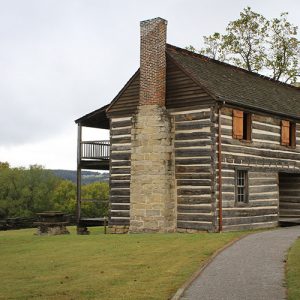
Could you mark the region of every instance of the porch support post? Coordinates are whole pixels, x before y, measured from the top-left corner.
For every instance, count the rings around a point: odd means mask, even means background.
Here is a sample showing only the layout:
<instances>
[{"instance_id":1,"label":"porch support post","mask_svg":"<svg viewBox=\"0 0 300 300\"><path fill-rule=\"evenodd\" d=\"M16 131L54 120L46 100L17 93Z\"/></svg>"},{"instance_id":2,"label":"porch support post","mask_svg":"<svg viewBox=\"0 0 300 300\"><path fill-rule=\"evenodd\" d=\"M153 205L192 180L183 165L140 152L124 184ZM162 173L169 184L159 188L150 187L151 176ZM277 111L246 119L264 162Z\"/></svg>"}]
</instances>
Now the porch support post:
<instances>
[{"instance_id":1,"label":"porch support post","mask_svg":"<svg viewBox=\"0 0 300 300\"><path fill-rule=\"evenodd\" d=\"M76 215L77 225L79 224L81 209L81 163L80 165L81 159L81 154L82 131L82 127L80 123L78 125L77 145L77 204Z\"/></svg>"}]
</instances>

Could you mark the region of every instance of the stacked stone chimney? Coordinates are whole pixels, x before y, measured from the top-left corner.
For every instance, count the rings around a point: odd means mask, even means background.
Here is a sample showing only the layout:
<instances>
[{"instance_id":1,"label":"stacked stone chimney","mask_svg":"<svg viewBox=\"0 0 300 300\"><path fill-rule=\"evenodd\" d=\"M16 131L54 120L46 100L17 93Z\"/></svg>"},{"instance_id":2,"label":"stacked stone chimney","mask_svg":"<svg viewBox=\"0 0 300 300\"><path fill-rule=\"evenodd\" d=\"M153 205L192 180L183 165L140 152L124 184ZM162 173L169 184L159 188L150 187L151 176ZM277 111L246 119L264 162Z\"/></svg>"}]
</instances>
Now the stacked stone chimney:
<instances>
[{"instance_id":1,"label":"stacked stone chimney","mask_svg":"<svg viewBox=\"0 0 300 300\"><path fill-rule=\"evenodd\" d=\"M174 172L172 138L172 127L171 120L165 108L166 78L166 41L167 21L160 18L156 18L141 22L140 85L140 99L137 113L133 118L131 137L132 148L131 163L130 204L130 232L171 232L175 230L176 224L174 188Z\"/></svg>"}]
</instances>

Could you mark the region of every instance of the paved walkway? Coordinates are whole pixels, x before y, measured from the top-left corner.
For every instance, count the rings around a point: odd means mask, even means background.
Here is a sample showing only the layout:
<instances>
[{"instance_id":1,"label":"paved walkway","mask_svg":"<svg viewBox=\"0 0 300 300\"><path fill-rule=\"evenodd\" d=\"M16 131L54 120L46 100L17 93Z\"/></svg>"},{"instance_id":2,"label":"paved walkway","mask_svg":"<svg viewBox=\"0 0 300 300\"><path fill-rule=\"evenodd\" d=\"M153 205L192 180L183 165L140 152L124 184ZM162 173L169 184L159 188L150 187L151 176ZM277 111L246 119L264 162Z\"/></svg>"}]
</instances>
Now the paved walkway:
<instances>
[{"instance_id":1,"label":"paved walkway","mask_svg":"<svg viewBox=\"0 0 300 300\"><path fill-rule=\"evenodd\" d=\"M185 292L181 298L182 300L187 299L192 300L196 299L207 300L218 300L222 299L235 300L278 300L286 299L286 291L284 287L285 257L287 251L291 245L300 235L300 226L289 227L253 234L246 237L237 242L219 254L207 267Z\"/></svg>"}]
</instances>

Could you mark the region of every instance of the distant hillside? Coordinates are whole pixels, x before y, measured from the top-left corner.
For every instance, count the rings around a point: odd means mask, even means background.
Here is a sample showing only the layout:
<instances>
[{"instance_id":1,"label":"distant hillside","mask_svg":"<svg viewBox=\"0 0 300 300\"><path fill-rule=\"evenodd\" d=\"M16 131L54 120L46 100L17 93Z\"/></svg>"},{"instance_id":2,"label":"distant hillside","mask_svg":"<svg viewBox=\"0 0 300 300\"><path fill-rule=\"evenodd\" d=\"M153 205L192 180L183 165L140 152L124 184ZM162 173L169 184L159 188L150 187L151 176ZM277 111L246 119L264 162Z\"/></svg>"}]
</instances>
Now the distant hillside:
<instances>
[{"instance_id":1,"label":"distant hillside","mask_svg":"<svg viewBox=\"0 0 300 300\"><path fill-rule=\"evenodd\" d=\"M107 173L96 172L90 171L82 171L82 184L86 184L96 182L108 182L109 178L109 174ZM62 178L63 179L69 180L75 183L76 183L77 177L77 172L74 170L68 170L58 169L56 170L49 170L51 171L58 177Z\"/></svg>"}]
</instances>

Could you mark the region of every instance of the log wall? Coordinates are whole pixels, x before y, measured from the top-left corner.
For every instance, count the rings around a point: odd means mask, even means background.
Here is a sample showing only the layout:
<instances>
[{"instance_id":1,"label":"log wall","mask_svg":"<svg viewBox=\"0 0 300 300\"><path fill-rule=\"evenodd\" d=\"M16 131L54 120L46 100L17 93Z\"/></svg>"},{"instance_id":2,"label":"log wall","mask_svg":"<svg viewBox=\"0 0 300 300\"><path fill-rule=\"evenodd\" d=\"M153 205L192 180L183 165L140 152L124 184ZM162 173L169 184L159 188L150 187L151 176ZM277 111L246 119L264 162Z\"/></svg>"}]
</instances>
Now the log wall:
<instances>
[{"instance_id":1,"label":"log wall","mask_svg":"<svg viewBox=\"0 0 300 300\"><path fill-rule=\"evenodd\" d=\"M230 108L223 108L222 115L222 184L223 230L235 230L276 226L278 222L278 211L280 202L280 216L300 216L300 208L298 190L283 179L279 187L278 173L300 174L300 126L297 124L297 144L295 149L280 145L280 119L273 118L254 114L252 125L252 142L240 141L232 138L232 112ZM199 106L199 108L187 111L178 108L169 111L174 125L174 157L175 161L177 201L177 229L191 230L206 230L213 231L218 229L218 163L217 158L218 116L214 107ZM111 210L110 225L129 225L130 185L131 117L124 117L111 119L111 176L110 180L111 188L110 196ZM236 203L235 191L236 169L248 169L249 204L241 206Z\"/></svg>"},{"instance_id":2,"label":"log wall","mask_svg":"<svg viewBox=\"0 0 300 300\"><path fill-rule=\"evenodd\" d=\"M130 188L130 172L131 138L131 117L125 117L123 118L115 118L111 119L110 141L111 141L110 182L110 219L109 224L110 226L121 225L129 225Z\"/></svg>"},{"instance_id":3,"label":"log wall","mask_svg":"<svg viewBox=\"0 0 300 300\"><path fill-rule=\"evenodd\" d=\"M278 222L279 191L278 178L278 172L300 173L300 142L298 137L296 149L280 145L280 119L259 115L253 114L252 119L252 141L250 142L237 140L232 138L232 109L223 107L221 120L222 124L222 170L223 228L225 230L245 229L276 226ZM248 204L241 206L237 205L235 201L235 178L237 169L243 169L248 170L249 183L248 181L249 199ZM299 128L297 125L297 136L300 136ZM219 197L217 191L216 196L217 206Z\"/></svg>"},{"instance_id":4,"label":"log wall","mask_svg":"<svg viewBox=\"0 0 300 300\"><path fill-rule=\"evenodd\" d=\"M174 119L175 129L174 149L175 153L175 172L177 191L177 229L207 230L212 231L214 226L214 207L211 200L215 180L212 155L215 144L213 139L211 127L213 123L211 122L212 112L210 108L204 108L191 111L179 111L171 113Z\"/></svg>"}]
</instances>

